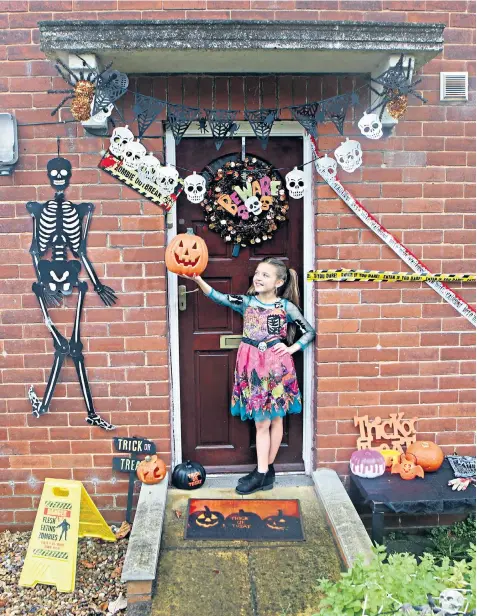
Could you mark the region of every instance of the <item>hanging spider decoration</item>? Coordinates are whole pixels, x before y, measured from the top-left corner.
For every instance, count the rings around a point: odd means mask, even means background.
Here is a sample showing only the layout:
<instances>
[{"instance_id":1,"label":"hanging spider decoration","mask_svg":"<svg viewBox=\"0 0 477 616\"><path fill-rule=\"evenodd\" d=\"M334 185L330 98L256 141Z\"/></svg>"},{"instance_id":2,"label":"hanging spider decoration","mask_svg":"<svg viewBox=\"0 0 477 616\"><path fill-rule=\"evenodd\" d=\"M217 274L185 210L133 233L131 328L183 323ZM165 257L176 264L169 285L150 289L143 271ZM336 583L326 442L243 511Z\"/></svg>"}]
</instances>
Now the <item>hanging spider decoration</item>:
<instances>
[{"instance_id":1,"label":"hanging spider decoration","mask_svg":"<svg viewBox=\"0 0 477 616\"><path fill-rule=\"evenodd\" d=\"M379 118L381 119L386 108L393 119L398 119L403 116L407 108L407 98L409 93L418 98L423 102L427 104L427 99L414 89L423 79L419 79L413 82L410 78L411 70L411 61L410 57L406 68L403 64L404 60L404 54L401 54L400 58L396 65L388 69L376 78L370 78L370 81L382 86L383 90L379 92L369 84L370 89L379 97L378 102L372 107L367 110L367 114L381 107Z\"/></svg>"},{"instance_id":2,"label":"hanging spider decoration","mask_svg":"<svg viewBox=\"0 0 477 616\"><path fill-rule=\"evenodd\" d=\"M62 60L57 58L55 65L56 70L59 74L73 89L56 90L48 90L48 93L55 93L68 94L57 106L51 113L52 117L67 101L73 99L71 106L71 112L74 118L79 121L87 121L91 116L91 106L95 94L97 82L100 78L111 66L112 62L101 72L91 67L81 58L84 70L82 69L78 71L78 76L68 68Z\"/></svg>"}]
</instances>

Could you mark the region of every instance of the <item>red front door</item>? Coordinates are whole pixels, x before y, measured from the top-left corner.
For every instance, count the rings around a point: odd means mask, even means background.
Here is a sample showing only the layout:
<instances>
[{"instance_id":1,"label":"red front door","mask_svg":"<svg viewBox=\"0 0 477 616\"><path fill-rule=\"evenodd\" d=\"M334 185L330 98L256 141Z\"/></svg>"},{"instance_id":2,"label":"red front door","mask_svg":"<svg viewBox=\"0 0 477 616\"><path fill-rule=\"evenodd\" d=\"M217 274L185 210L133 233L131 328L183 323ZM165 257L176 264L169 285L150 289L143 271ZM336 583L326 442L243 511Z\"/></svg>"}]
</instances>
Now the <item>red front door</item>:
<instances>
[{"instance_id":1,"label":"red front door","mask_svg":"<svg viewBox=\"0 0 477 616\"><path fill-rule=\"evenodd\" d=\"M251 421L243 422L229 413L236 356L236 350L221 348L220 339L223 334L242 334L242 315L217 305L199 292L186 294L186 309L179 312L181 407L181 416L183 459L197 460L210 471L245 470L256 463L255 442L255 424ZM282 258L303 277L303 200L291 200L287 223L276 232L273 239L258 247L242 248L238 257L232 257L232 245L224 243L220 236L206 227L200 205L191 204L182 193L177 202L178 234L190 227L207 242L209 253L209 263L203 278L214 288L224 293L245 294L258 262L267 255ZM241 152L241 139L227 139L218 153L212 139L200 138L184 138L177 148L177 166L199 172L214 159L227 154ZM295 166L302 164L302 140L298 138L270 138L267 149L263 151L257 139L246 138L246 152L266 160L277 168L288 167L279 173L283 176ZM302 414L285 419L285 433L277 459L278 470L303 470L302 451ZM299 381L302 385L302 354L294 354ZM193 282L179 279L179 284L185 284L189 292L197 288Z\"/></svg>"}]
</instances>

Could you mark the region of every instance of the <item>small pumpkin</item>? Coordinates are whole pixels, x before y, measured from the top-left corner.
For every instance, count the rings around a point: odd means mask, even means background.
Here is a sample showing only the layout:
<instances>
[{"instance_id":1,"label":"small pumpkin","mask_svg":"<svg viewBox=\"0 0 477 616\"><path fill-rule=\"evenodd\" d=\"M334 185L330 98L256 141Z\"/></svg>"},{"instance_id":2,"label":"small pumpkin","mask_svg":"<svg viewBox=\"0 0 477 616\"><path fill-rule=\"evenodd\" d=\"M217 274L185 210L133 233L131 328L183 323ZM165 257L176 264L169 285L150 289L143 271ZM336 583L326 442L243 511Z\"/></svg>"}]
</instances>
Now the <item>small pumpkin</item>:
<instances>
[{"instance_id":1,"label":"small pumpkin","mask_svg":"<svg viewBox=\"0 0 477 616\"><path fill-rule=\"evenodd\" d=\"M166 474L166 466L163 460L159 459L157 455L147 456L147 457L138 464L136 471L137 477L142 482L149 485L156 484L162 481Z\"/></svg>"},{"instance_id":2,"label":"small pumpkin","mask_svg":"<svg viewBox=\"0 0 477 616\"><path fill-rule=\"evenodd\" d=\"M287 530L289 526L290 521L288 516L284 516L282 510L278 510L278 514L274 516L270 516L265 518L264 522L267 527L274 531L283 532Z\"/></svg>"},{"instance_id":3,"label":"small pumpkin","mask_svg":"<svg viewBox=\"0 0 477 616\"><path fill-rule=\"evenodd\" d=\"M173 238L167 247L165 255L165 263L168 270L176 274L189 276L202 274L206 268L208 263L208 251L207 246L204 240L198 236L194 234L193 229L188 228L186 234L179 234Z\"/></svg>"},{"instance_id":4,"label":"small pumpkin","mask_svg":"<svg viewBox=\"0 0 477 616\"><path fill-rule=\"evenodd\" d=\"M396 450L388 449L374 449L377 451L384 457L386 468L391 468L393 464L398 463L401 452Z\"/></svg>"},{"instance_id":5,"label":"small pumpkin","mask_svg":"<svg viewBox=\"0 0 477 616\"><path fill-rule=\"evenodd\" d=\"M444 454L441 448L436 444L430 441L416 441L407 447L407 452L413 454L416 458L418 464L422 467L425 472L435 472L440 468L444 460Z\"/></svg>"},{"instance_id":6,"label":"small pumpkin","mask_svg":"<svg viewBox=\"0 0 477 616\"><path fill-rule=\"evenodd\" d=\"M219 512L211 511L209 507L205 505L203 511L196 512L191 516L192 520L191 521L197 526L205 528L212 528L223 524L224 520L224 516Z\"/></svg>"},{"instance_id":7,"label":"small pumpkin","mask_svg":"<svg viewBox=\"0 0 477 616\"><path fill-rule=\"evenodd\" d=\"M179 489L188 490L192 490L200 488L204 484L206 477L206 472L203 466L197 462L188 460L175 466L173 471L171 481L173 486Z\"/></svg>"},{"instance_id":8,"label":"small pumpkin","mask_svg":"<svg viewBox=\"0 0 477 616\"><path fill-rule=\"evenodd\" d=\"M417 477L424 478L424 472L421 466L418 465L416 457L411 453L408 452L401 454L399 463L393 464L391 472L392 474L399 473L402 479L407 480L411 480Z\"/></svg>"}]
</instances>

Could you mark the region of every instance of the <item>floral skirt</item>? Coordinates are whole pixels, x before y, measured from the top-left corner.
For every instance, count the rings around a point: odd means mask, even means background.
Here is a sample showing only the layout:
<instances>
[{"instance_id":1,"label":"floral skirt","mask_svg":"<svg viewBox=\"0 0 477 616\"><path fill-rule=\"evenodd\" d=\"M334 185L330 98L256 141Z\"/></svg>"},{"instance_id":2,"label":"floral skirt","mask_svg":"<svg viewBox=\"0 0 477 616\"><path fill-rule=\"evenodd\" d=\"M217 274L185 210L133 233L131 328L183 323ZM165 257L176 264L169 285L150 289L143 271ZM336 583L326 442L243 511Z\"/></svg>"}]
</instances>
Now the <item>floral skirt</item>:
<instances>
[{"instance_id":1,"label":"floral skirt","mask_svg":"<svg viewBox=\"0 0 477 616\"><path fill-rule=\"evenodd\" d=\"M288 413L300 413L302 409L301 395L299 389L293 359L289 354L281 357L274 354L272 348L268 348L264 353L254 346L242 343L238 350L231 406L231 413L235 416L240 416L242 420L250 419L256 421L270 420L276 417L283 417Z\"/></svg>"}]
</instances>

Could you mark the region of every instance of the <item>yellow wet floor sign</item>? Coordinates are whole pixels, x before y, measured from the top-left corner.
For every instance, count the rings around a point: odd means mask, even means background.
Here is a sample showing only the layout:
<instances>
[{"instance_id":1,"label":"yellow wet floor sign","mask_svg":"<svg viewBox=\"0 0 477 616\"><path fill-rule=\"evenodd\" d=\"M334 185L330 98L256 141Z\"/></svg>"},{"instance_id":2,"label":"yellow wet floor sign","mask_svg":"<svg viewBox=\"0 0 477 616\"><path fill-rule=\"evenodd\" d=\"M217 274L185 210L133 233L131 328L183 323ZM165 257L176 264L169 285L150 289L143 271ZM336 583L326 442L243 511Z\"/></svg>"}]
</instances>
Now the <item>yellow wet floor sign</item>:
<instances>
[{"instance_id":1,"label":"yellow wet floor sign","mask_svg":"<svg viewBox=\"0 0 477 616\"><path fill-rule=\"evenodd\" d=\"M40 502L19 583L22 586L32 587L39 583L55 585L60 592L74 592L75 582L78 538L85 536L97 537L107 541L116 541L115 536L93 502L80 481L55 479L46 478Z\"/></svg>"}]
</instances>

